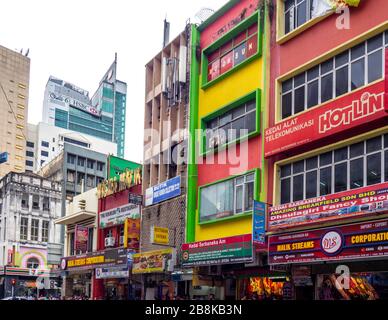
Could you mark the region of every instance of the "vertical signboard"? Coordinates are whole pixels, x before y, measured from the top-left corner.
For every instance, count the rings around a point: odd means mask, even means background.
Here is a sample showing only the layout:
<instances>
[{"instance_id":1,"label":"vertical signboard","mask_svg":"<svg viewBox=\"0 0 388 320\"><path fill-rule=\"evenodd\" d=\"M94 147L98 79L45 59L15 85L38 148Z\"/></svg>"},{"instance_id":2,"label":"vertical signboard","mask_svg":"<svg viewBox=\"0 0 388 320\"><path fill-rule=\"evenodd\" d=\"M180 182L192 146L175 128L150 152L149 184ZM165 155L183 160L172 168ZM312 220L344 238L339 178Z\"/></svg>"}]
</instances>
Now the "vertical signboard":
<instances>
[{"instance_id":1,"label":"vertical signboard","mask_svg":"<svg viewBox=\"0 0 388 320\"><path fill-rule=\"evenodd\" d=\"M125 220L124 233L124 248L132 249L133 250L137 251L139 250L140 240L140 219L130 219L130 218Z\"/></svg>"},{"instance_id":2,"label":"vertical signboard","mask_svg":"<svg viewBox=\"0 0 388 320\"><path fill-rule=\"evenodd\" d=\"M75 245L75 251L78 252L83 253L87 252L88 244L89 228L87 227L76 225L75 230L75 239L74 237Z\"/></svg>"},{"instance_id":3,"label":"vertical signboard","mask_svg":"<svg viewBox=\"0 0 388 320\"><path fill-rule=\"evenodd\" d=\"M254 207L253 214L253 224L252 222L253 227L252 234L253 244L262 245L266 244L265 243L265 224L266 208L266 204L261 202L255 201L254 200L253 209Z\"/></svg>"}]
</instances>

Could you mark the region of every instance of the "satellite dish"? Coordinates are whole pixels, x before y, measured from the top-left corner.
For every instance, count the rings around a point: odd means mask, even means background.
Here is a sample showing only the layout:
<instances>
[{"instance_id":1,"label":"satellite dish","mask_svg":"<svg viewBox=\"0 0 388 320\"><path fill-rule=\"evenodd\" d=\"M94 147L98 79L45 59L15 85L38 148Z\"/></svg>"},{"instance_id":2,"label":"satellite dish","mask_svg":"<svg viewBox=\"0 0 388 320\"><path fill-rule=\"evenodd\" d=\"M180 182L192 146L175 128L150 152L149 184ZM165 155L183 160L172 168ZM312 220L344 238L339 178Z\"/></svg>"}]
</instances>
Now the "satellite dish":
<instances>
[{"instance_id":1,"label":"satellite dish","mask_svg":"<svg viewBox=\"0 0 388 320\"><path fill-rule=\"evenodd\" d=\"M196 15L195 13L195 17L201 21L201 23L202 23L207 20L210 16L214 14L215 11L213 9L207 8L202 8Z\"/></svg>"}]
</instances>

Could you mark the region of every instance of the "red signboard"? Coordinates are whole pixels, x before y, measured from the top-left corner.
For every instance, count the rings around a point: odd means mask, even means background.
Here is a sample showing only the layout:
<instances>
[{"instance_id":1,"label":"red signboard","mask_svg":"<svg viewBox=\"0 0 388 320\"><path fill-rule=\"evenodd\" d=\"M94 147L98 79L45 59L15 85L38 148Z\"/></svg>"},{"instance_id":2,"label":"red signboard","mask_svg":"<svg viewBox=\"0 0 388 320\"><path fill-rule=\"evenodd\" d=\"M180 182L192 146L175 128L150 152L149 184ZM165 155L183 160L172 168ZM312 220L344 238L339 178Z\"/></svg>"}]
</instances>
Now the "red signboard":
<instances>
[{"instance_id":1,"label":"red signboard","mask_svg":"<svg viewBox=\"0 0 388 320\"><path fill-rule=\"evenodd\" d=\"M388 256L388 219L366 223L350 225L339 227L308 231L298 233L269 237L269 265L328 261L349 260L354 260L376 258L384 258Z\"/></svg>"},{"instance_id":2,"label":"red signboard","mask_svg":"<svg viewBox=\"0 0 388 320\"><path fill-rule=\"evenodd\" d=\"M324 137L328 137L348 129L363 125L367 122L373 121L384 117L388 117L388 109L385 103L385 81L381 81L356 92L312 110L283 121L270 128L265 130L265 158L320 139Z\"/></svg>"},{"instance_id":3,"label":"red signboard","mask_svg":"<svg viewBox=\"0 0 388 320\"><path fill-rule=\"evenodd\" d=\"M221 60L221 74L225 73L226 72L231 69L232 69L233 65L233 52L229 52L229 53L222 57Z\"/></svg>"},{"instance_id":4,"label":"red signboard","mask_svg":"<svg viewBox=\"0 0 388 320\"><path fill-rule=\"evenodd\" d=\"M248 39L247 44L247 53L246 55L248 59L250 57L257 53L258 47L258 39L257 35L254 36Z\"/></svg>"},{"instance_id":5,"label":"red signboard","mask_svg":"<svg viewBox=\"0 0 388 320\"><path fill-rule=\"evenodd\" d=\"M75 251L78 253L84 253L87 251L88 245L88 241L89 229L90 228L77 225L76 224L75 231L75 239L74 237L75 245Z\"/></svg>"},{"instance_id":6,"label":"red signboard","mask_svg":"<svg viewBox=\"0 0 388 320\"><path fill-rule=\"evenodd\" d=\"M220 74L220 59L217 59L217 60L209 64L208 69L208 81L211 81L217 78Z\"/></svg>"},{"instance_id":7,"label":"red signboard","mask_svg":"<svg viewBox=\"0 0 388 320\"><path fill-rule=\"evenodd\" d=\"M388 211L388 182L380 184L344 192L296 202L272 207L268 211L268 229L271 231L304 225L320 223L335 220L364 216L378 213Z\"/></svg>"}]
</instances>

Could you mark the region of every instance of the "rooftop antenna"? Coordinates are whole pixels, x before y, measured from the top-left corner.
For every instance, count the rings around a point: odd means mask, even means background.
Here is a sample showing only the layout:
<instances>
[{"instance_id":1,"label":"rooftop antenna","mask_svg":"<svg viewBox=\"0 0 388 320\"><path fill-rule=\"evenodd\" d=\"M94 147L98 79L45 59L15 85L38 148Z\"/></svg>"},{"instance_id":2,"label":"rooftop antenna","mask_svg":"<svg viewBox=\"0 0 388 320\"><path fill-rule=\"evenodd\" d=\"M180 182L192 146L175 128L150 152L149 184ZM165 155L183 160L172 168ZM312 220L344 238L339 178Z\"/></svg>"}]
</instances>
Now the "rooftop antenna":
<instances>
[{"instance_id":1,"label":"rooftop antenna","mask_svg":"<svg viewBox=\"0 0 388 320\"><path fill-rule=\"evenodd\" d=\"M164 21L164 25L163 42L163 48L164 48L168 45L170 36L170 24L167 20L167 15Z\"/></svg>"},{"instance_id":2,"label":"rooftop antenna","mask_svg":"<svg viewBox=\"0 0 388 320\"><path fill-rule=\"evenodd\" d=\"M196 15L195 13L195 17L200 20L201 24L202 23L207 20L210 16L214 14L215 11L213 9L209 8L202 8Z\"/></svg>"},{"instance_id":3,"label":"rooftop antenna","mask_svg":"<svg viewBox=\"0 0 388 320\"><path fill-rule=\"evenodd\" d=\"M26 53L25 54L26 57L28 57L30 49L28 48Z\"/></svg>"}]
</instances>

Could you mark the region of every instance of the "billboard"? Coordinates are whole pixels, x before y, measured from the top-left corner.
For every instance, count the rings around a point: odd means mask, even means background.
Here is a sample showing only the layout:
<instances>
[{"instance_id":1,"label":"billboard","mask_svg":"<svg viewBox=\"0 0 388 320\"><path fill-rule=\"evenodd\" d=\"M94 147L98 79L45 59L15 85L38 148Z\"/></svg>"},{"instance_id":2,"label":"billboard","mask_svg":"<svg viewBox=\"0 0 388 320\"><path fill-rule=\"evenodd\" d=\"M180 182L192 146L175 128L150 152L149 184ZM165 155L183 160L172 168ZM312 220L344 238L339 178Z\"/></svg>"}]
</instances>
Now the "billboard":
<instances>
[{"instance_id":1,"label":"billboard","mask_svg":"<svg viewBox=\"0 0 388 320\"><path fill-rule=\"evenodd\" d=\"M253 224L252 222L253 227L252 234L253 240L253 244L264 245L265 243L265 227L266 207L267 207L265 203L254 201L253 208Z\"/></svg>"},{"instance_id":2,"label":"billboard","mask_svg":"<svg viewBox=\"0 0 388 320\"><path fill-rule=\"evenodd\" d=\"M140 219L133 219L129 218L125 220L124 231L124 247L127 248L138 251L140 246Z\"/></svg>"},{"instance_id":3,"label":"billboard","mask_svg":"<svg viewBox=\"0 0 388 320\"><path fill-rule=\"evenodd\" d=\"M156 273L160 273L164 272L167 268L170 260L171 267L173 265L175 253L175 249L170 248L170 249L146 252L139 254L133 254L133 264L132 273L135 274Z\"/></svg>"},{"instance_id":4,"label":"billboard","mask_svg":"<svg viewBox=\"0 0 388 320\"><path fill-rule=\"evenodd\" d=\"M274 126L265 130L264 136L265 144L265 157L269 157L305 144L319 140L358 126L362 126L366 122L370 122L388 116L388 110L385 104L385 81L381 81L372 85L317 108L285 120L278 123Z\"/></svg>"},{"instance_id":5,"label":"billboard","mask_svg":"<svg viewBox=\"0 0 388 320\"><path fill-rule=\"evenodd\" d=\"M253 253L252 250L252 234L246 234L248 235L243 235L206 241L204 241L193 243L187 243L182 245L182 256L181 258L182 266L187 267L217 265L237 263L247 263L252 262Z\"/></svg>"},{"instance_id":6,"label":"billboard","mask_svg":"<svg viewBox=\"0 0 388 320\"><path fill-rule=\"evenodd\" d=\"M170 229L156 226L151 226L150 238L152 244L161 245L168 245L169 243L169 230Z\"/></svg>"},{"instance_id":7,"label":"billboard","mask_svg":"<svg viewBox=\"0 0 388 320\"><path fill-rule=\"evenodd\" d=\"M388 211L388 183L384 183L375 185L326 196L319 197L278 206L270 207L268 211L268 230L271 231L282 229L331 221L370 215L382 212Z\"/></svg>"},{"instance_id":8,"label":"billboard","mask_svg":"<svg viewBox=\"0 0 388 320\"><path fill-rule=\"evenodd\" d=\"M84 226L76 225L75 228L75 236L74 240L75 244L74 243L75 251L76 252L86 253L88 246L89 228Z\"/></svg>"},{"instance_id":9,"label":"billboard","mask_svg":"<svg viewBox=\"0 0 388 320\"><path fill-rule=\"evenodd\" d=\"M322 262L344 260L355 260L377 258L386 258L388 255L388 219L376 221L331 228L322 229L269 237L269 265L284 264Z\"/></svg>"},{"instance_id":10,"label":"billboard","mask_svg":"<svg viewBox=\"0 0 388 320\"><path fill-rule=\"evenodd\" d=\"M145 206L150 206L181 195L181 176L176 177L171 179L165 182L150 188L146 190L145 202Z\"/></svg>"},{"instance_id":11,"label":"billboard","mask_svg":"<svg viewBox=\"0 0 388 320\"><path fill-rule=\"evenodd\" d=\"M127 170L131 170L133 171L139 168L141 168L141 164L140 164L130 161L117 157L110 155L108 158L108 174L107 172L108 179L112 179L116 177L119 181L121 173L122 175Z\"/></svg>"},{"instance_id":12,"label":"billboard","mask_svg":"<svg viewBox=\"0 0 388 320\"><path fill-rule=\"evenodd\" d=\"M126 204L126 205L116 208L101 212L100 215L100 228L106 228L118 225L124 224L126 219L130 218L133 219L140 219L140 206L133 204Z\"/></svg>"}]
</instances>

